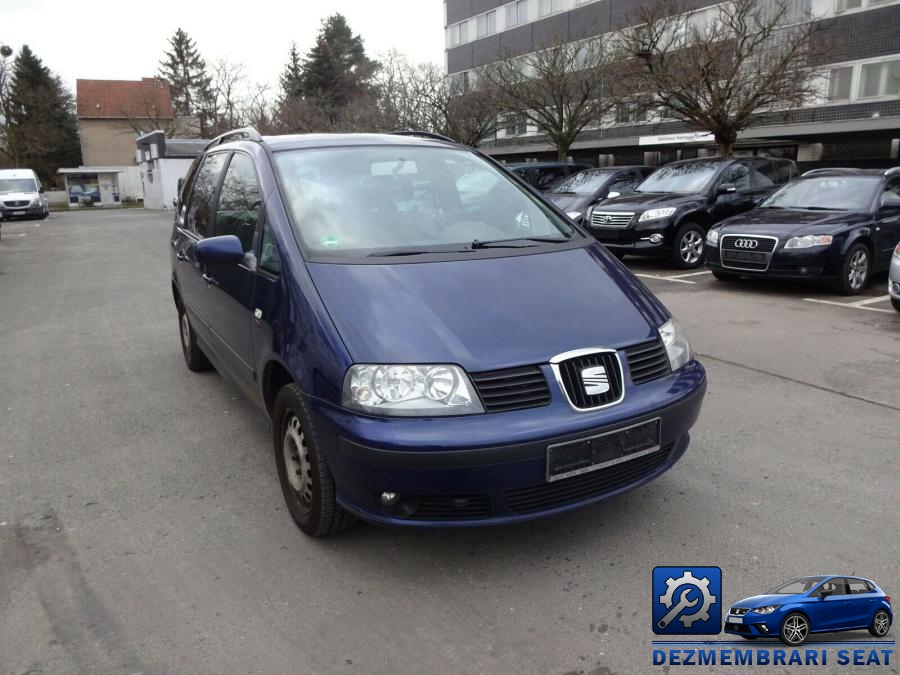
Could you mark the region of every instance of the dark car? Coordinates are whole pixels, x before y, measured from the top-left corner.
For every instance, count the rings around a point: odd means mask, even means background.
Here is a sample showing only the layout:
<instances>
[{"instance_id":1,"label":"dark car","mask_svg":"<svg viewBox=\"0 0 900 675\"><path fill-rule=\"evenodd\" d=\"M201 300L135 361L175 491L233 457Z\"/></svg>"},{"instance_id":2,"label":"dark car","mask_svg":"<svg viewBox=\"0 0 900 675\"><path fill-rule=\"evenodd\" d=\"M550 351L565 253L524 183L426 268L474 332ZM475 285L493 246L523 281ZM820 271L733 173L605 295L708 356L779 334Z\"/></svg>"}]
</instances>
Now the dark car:
<instances>
[{"instance_id":1,"label":"dark car","mask_svg":"<svg viewBox=\"0 0 900 675\"><path fill-rule=\"evenodd\" d=\"M262 137L252 129L221 136L198 158L184 183L171 239L172 285L186 367L199 371L212 365L271 418L275 463L289 511L302 530L314 536L340 531L358 516L374 523L439 527L507 523L563 512L627 491L659 476L683 456L706 389L706 377L680 328L660 302L595 240L487 157L450 141L404 135L319 135Z\"/></svg>"},{"instance_id":2,"label":"dark car","mask_svg":"<svg viewBox=\"0 0 900 675\"><path fill-rule=\"evenodd\" d=\"M803 280L816 280L831 283L838 292L849 295L861 293L872 274L889 269L893 252L900 238L900 167L887 170L830 169L813 170L778 191L752 211L729 219L710 230L707 236L708 264L717 278L727 280L748 276Z\"/></svg>"},{"instance_id":3,"label":"dark car","mask_svg":"<svg viewBox=\"0 0 900 675\"><path fill-rule=\"evenodd\" d=\"M581 222L588 208L608 197L629 194L648 176L656 169L645 166L623 166L617 167L584 170L558 182L545 194L546 198L577 222Z\"/></svg>"},{"instance_id":4,"label":"dark car","mask_svg":"<svg viewBox=\"0 0 900 675\"><path fill-rule=\"evenodd\" d=\"M507 164L505 167L540 191L547 191L554 186L557 182L578 172L591 168L591 164L568 162L528 162Z\"/></svg>"},{"instance_id":5,"label":"dark car","mask_svg":"<svg viewBox=\"0 0 900 675\"><path fill-rule=\"evenodd\" d=\"M867 629L872 636L882 638L888 634L893 618L891 599L873 581L851 576L822 575L799 578L781 585L763 594L739 600L731 607L725 621L725 633L739 635L746 639L777 637L788 646L796 647L804 643L812 633L820 633Z\"/></svg>"},{"instance_id":6,"label":"dark car","mask_svg":"<svg viewBox=\"0 0 900 675\"><path fill-rule=\"evenodd\" d=\"M707 158L670 163L653 173L630 194L603 202L588 213L589 227L596 237L618 256L633 255L667 256L673 267L683 269L696 268L703 263L705 252L704 237L711 226L728 217L750 210L781 186L797 175L796 165L791 160L764 158Z\"/></svg>"}]
</instances>

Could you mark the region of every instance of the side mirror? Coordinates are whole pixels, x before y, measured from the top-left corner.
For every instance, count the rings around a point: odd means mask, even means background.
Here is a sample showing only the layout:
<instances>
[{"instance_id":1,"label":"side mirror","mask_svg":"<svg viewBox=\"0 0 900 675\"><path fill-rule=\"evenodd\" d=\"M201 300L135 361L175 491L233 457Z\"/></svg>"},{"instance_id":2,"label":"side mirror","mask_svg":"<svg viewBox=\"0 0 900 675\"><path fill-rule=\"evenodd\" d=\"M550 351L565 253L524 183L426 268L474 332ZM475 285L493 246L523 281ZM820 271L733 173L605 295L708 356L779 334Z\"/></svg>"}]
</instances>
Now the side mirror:
<instances>
[{"instance_id":1,"label":"side mirror","mask_svg":"<svg viewBox=\"0 0 900 675\"><path fill-rule=\"evenodd\" d=\"M195 249L195 257L198 263L205 264L237 264L243 261L245 256L241 242L235 235L224 235L205 239L197 243Z\"/></svg>"},{"instance_id":2,"label":"side mirror","mask_svg":"<svg viewBox=\"0 0 900 675\"><path fill-rule=\"evenodd\" d=\"M830 590L824 590L820 591L819 596L820 598L824 599L832 595L834 591Z\"/></svg>"},{"instance_id":3,"label":"side mirror","mask_svg":"<svg viewBox=\"0 0 900 675\"><path fill-rule=\"evenodd\" d=\"M900 199L892 196L886 196L882 198L881 207L882 209L891 213L895 213L900 212Z\"/></svg>"},{"instance_id":4,"label":"side mirror","mask_svg":"<svg viewBox=\"0 0 900 675\"><path fill-rule=\"evenodd\" d=\"M45 190L44 186L40 186L39 189L39 193L44 193L45 191Z\"/></svg>"},{"instance_id":5,"label":"side mirror","mask_svg":"<svg viewBox=\"0 0 900 675\"><path fill-rule=\"evenodd\" d=\"M731 183L724 183L719 186L718 190L718 194L722 195L725 194L732 194L737 192L737 188L735 184Z\"/></svg>"},{"instance_id":6,"label":"side mirror","mask_svg":"<svg viewBox=\"0 0 900 675\"><path fill-rule=\"evenodd\" d=\"M607 196L607 199L613 199L621 196L621 193L617 191L610 191Z\"/></svg>"}]
</instances>

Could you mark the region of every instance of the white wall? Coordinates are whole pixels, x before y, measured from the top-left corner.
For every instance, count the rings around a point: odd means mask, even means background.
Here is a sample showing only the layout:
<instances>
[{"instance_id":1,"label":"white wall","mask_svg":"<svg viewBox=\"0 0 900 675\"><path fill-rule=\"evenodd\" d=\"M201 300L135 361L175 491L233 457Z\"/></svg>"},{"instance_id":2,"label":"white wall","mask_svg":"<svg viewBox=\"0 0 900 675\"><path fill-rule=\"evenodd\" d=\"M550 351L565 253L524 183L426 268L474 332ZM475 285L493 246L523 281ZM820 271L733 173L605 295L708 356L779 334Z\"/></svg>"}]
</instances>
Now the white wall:
<instances>
[{"instance_id":1,"label":"white wall","mask_svg":"<svg viewBox=\"0 0 900 675\"><path fill-rule=\"evenodd\" d=\"M141 179L143 183L143 192L144 208L158 210L171 210L178 191L178 179L186 176L192 161L191 159L177 158L165 158L142 162L139 169ZM152 171L153 179L151 183L148 173Z\"/></svg>"}]
</instances>

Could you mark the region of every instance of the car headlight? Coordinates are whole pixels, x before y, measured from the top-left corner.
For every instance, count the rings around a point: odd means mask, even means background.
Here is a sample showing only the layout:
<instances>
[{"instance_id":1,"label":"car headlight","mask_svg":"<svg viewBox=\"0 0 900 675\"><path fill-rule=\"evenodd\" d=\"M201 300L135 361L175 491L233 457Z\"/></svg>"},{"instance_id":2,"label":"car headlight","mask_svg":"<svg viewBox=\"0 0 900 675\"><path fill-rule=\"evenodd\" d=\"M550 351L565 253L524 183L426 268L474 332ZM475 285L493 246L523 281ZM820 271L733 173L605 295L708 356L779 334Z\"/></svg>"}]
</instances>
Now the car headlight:
<instances>
[{"instance_id":1,"label":"car headlight","mask_svg":"<svg viewBox=\"0 0 900 675\"><path fill-rule=\"evenodd\" d=\"M683 330L678 322L674 319L671 319L661 326L658 330L666 349L672 371L676 371L686 365L693 359L693 355L691 347Z\"/></svg>"},{"instance_id":2,"label":"car headlight","mask_svg":"<svg viewBox=\"0 0 900 675\"><path fill-rule=\"evenodd\" d=\"M785 248L790 249L795 249L808 248L818 246L830 245L833 241L833 235L804 235L790 238L786 243Z\"/></svg>"},{"instance_id":3,"label":"car headlight","mask_svg":"<svg viewBox=\"0 0 900 675\"><path fill-rule=\"evenodd\" d=\"M894 250L893 255L894 258L900 259L900 243L898 243Z\"/></svg>"},{"instance_id":4,"label":"car headlight","mask_svg":"<svg viewBox=\"0 0 900 675\"><path fill-rule=\"evenodd\" d=\"M765 615L770 614L776 610L781 606L775 605L769 605L771 606L766 606L753 609L751 611L756 613Z\"/></svg>"},{"instance_id":5,"label":"car headlight","mask_svg":"<svg viewBox=\"0 0 900 675\"><path fill-rule=\"evenodd\" d=\"M439 416L483 413L484 409L467 376L461 368L451 365L354 365L348 370L344 380L342 403L345 407L373 414L393 416Z\"/></svg>"},{"instance_id":6,"label":"car headlight","mask_svg":"<svg viewBox=\"0 0 900 675\"><path fill-rule=\"evenodd\" d=\"M640 216L638 222L643 222L651 220L666 218L671 216L678 210L674 207L667 207L665 208L659 208L646 211Z\"/></svg>"},{"instance_id":7,"label":"car headlight","mask_svg":"<svg viewBox=\"0 0 900 675\"><path fill-rule=\"evenodd\" d=\"M571 219L576 221L580 219L582 215L581 212L577 211L569 211L571 212L566 212L566 215Z\"/></svg>"},{"instance_id":8,"label":"car headlight","mask_svg":"<svg viewBox=\"0 0 900 675\"><path fill-rule=\"evenodd\" d=\"M706 239L706 245L714 247L718 245L719 237L719 231L716 229L712 229L708 231Z\"/></svg>"}]
</instances>

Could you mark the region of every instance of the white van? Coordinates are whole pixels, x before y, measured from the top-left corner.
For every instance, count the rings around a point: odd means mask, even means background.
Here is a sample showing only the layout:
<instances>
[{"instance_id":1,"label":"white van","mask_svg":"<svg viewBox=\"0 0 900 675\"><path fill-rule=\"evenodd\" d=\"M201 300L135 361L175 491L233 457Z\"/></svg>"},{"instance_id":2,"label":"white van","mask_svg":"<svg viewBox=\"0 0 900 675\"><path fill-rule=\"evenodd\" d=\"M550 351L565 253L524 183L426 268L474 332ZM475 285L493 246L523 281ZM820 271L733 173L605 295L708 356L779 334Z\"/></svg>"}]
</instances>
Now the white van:
<instances>
[{"instance_id":1,"label":"white van","mask_svg":"<svg viewBox=\"0 0 900 675\"><path fill-rule=\"evenodd\" d=\"M0 212L3 220L22 217L39 218L46 218L49 213L48 201L43 194L44 190L39 179L33 170L29 169L0 170Z\"/></svg>"}]
</instances>

